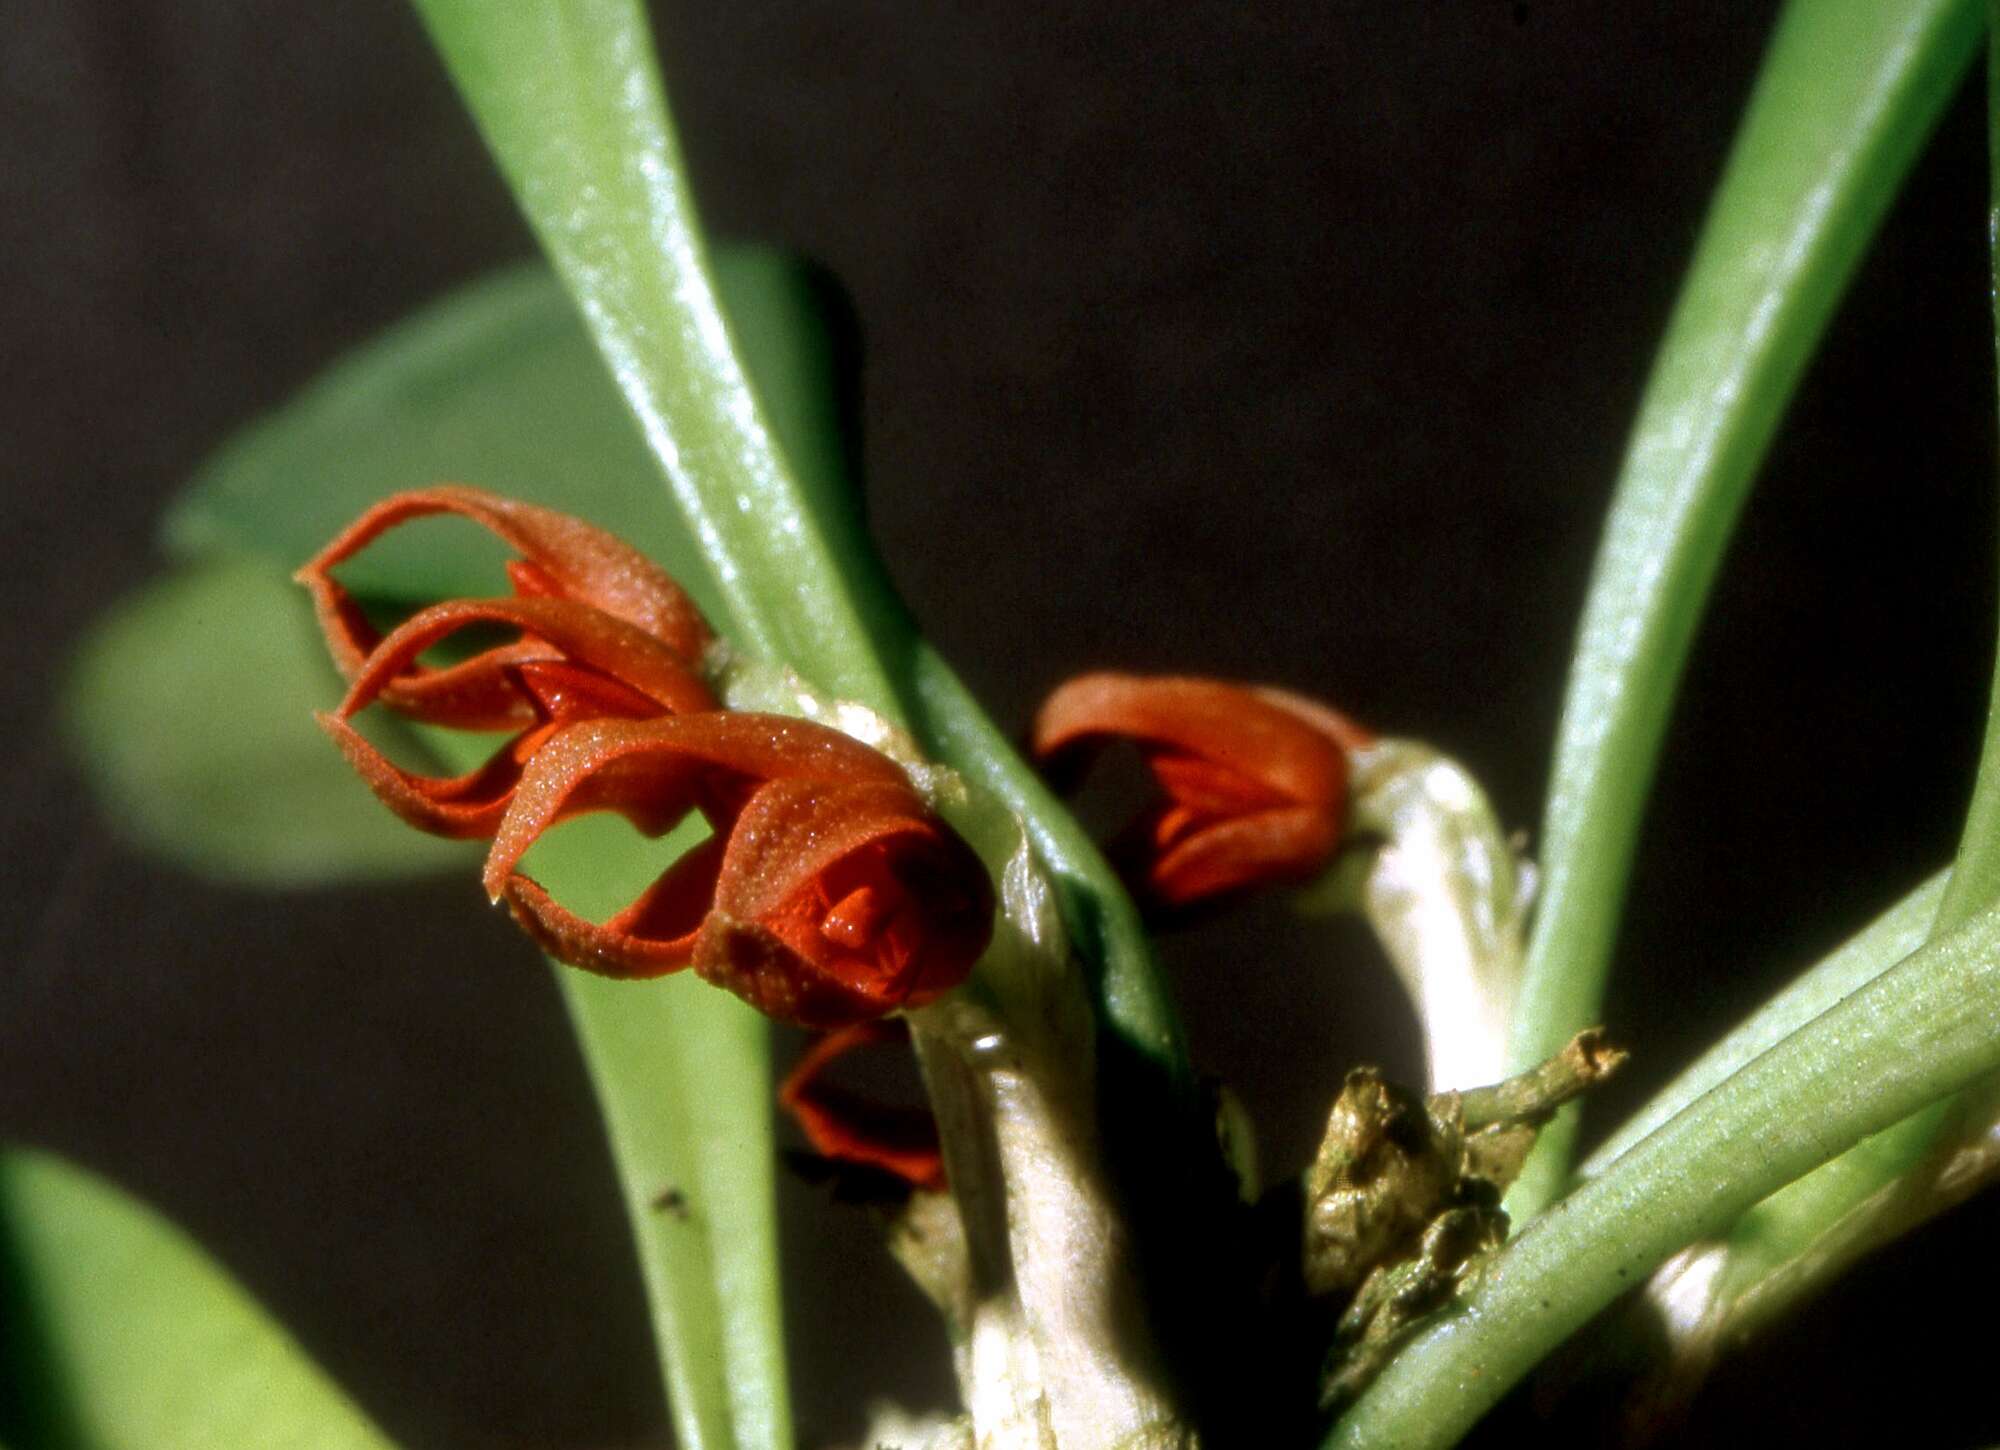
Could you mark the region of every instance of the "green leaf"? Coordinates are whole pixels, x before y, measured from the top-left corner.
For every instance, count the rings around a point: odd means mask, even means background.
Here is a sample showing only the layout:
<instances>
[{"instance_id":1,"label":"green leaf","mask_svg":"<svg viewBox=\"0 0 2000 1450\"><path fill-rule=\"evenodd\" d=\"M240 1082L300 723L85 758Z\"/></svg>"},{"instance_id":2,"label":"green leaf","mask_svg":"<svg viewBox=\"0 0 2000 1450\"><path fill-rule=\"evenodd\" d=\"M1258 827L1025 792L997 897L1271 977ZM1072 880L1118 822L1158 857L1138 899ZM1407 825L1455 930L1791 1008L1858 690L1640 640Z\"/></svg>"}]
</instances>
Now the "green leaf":
<instances>
[{"instance_id":1,"label":"green leaf","mask_svg":"<svg viewBox=\"0 0 2000 1450\"><path fill-rule=\"evenodd\" d=\"M578 301L588 327L710 562L740 642L766 658L789 664L827 691L901 719L900 708L820 523L778 449L730 338L667 119L644 9L633 0L525 0L499 7L472 0L417 0L417 8L543 247Z\"/></svg>"},{"instance_id":2,"label":"green leaf","mask_svg":"<svg viewBox=\"0 0 2000 1450\"><path fill-rule=\"evenodd\" d=\"M1895 903L1848 942L1786 987L1682 1072L1600 1146L1581 1170L1585 1177L1597 1177L1626 1152L1704 1094L1784 1038L1914 952L1930 934L1945 889L1946 873L1941 872Z\"/></svg>"},{"instance_id":3,"label":"green leaf","mask_svg":"<svg viewBox=\"0 0 2000 1450\"><path fill-rule=\"evenodd\" d=\"M789 1446L791 1433L777 1261L769 1024L741 1001L689 975L650 982L619 982L556 967L604 1114L647 1291L678 1443L691 1450ZM538 845L530 858L535 877L575 910L600 919L628 903L664 865L701 837L699 822L643 849L622 819L592 815L563 826ZM462 738L453 746L462 764L473 755Z\"/></svg>"},{"instance_id":4,"label":"green leaf","mask_svg":"<svg viewBox=\"0 0 2000 1450\"><path fill-rule=\"evenodd\" d=\"M62 711L73 755L96 791L107 820L130 840L206 877L235 882L276 886L385 878L475 864L476 850L412 833L382 810L312 723L312 710L328 708L341 692L301 591L274 568L254 561L210 564L158 582L120 603L87 637L63 690Z\"/></svg>"},{"instance_id":5,"label":"green leaf","mask_svg":"<svg viewBox=\"0 0 2000 1450\"><path fill-rule=\"evenodd\" d=\"M1760 1055L1684 1109L1550 1212L1534 1221L1490 1264L1456 1306L1406 1347L1325 1442L1328 1447L1396 1446L1405 1450L1453 1446L1509 1387L1571 1333L1683 1246L1720 1234L1763 1198L1865 1138L2000 1066L2000 909L1992 909L1923 947Z\"/></svg>"},{"instance_id":6,"label":"green leaf","mask_svg":"<svg viewBox=\"0 0 2000 1450\"><path fill-rule=\"evenodd\" d=\"M254 1301L175 1227L96 1176L44 1153L10 1149L0 1156L0 1309L14 1348L0 1375L15 1375L15 1401L0 1394L0 1407L24 1417L3 1427L14 1442L47 1450L210 1450L224 1446L279 1450L382 1450L389 1442Z\"/></svg>"},{"instance_id":7,"label":"green leaf","mask_svg":"<svg viewBox=\"0 0 2000 1450\"><path fill-rule=\"evenodd\" d=\"M1780 20L1642 404L1590 590L1559 731L1545 831L1543 892L1516 1017L1512 1059L1517 1068L1542 1060L1596 1018L1647 791L1689 644L1740 507L1790 394L1858 260L1978 43L1983 15L1977 0L1879 0L1862 6L1794 0ZM1520 1222L1547 1204L1567 1180L1576 1124L1573 1111L1551 1125L1507 1203Z\"/></svg>"}]
</instances>

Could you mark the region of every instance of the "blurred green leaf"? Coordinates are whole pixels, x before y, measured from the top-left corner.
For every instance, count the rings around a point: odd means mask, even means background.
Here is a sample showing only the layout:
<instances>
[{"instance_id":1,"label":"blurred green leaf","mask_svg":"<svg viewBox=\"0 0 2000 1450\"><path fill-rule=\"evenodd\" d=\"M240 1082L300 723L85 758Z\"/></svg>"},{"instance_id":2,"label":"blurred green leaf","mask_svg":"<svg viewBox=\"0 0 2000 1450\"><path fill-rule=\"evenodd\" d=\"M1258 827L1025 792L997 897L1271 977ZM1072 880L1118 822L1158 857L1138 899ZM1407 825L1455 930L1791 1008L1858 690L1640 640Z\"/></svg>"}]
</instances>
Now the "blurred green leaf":
<instances>
[{"instance_id":1,"label":"blurred green leaf","mask_svg":"<svg viewBox=\"0 0 2000 1450\"><path fill-rule=\"evenodd\" d=\"M1511 1059L1518 1069L1543 1059L1596 1020L1644 806L1687 650L1742 503L1789 397L1859 258L1977 47L1984 18L1979 0L1876 0L1864 5L1795 0L1782 14L1646 391L1592 580L1559 731L1544 833L1542 892L1515 1019ZM1548 1128L1507 1203L1522 1222L1559 1194L1568 1179L1577 1119L1570 1109Z\"/></svg>"},{"instance_id":2,"label":"blurred green leaf","mask_svg":"<svg viewBox=\"0 0 2000 1450\"><path fill-rule=\"evenodd\" d=\"M556 967L604 1116L640 1261L678 1442L686 1448L781 1447L791 1443L776 1243L769 1023L747 1005L689 974L645 982L617 981ZM595 814L562 825L536 846L527 863L536 877L571 908L600 920L628 903L654 876L705 832L698 820L657 842L643 842L621 818ZM479 755L474 741L429 731L452 764L469 767Z\"/></svg>"},{"instance_id":3,"label":"blurred green leaf","mask_svg":"<svg viewBox=\"0 0 2000 1450\"><path fill-rule=\"evenodd\" d=\"M127 838L199 874L224 881L277 886L385 878L454 867L468 869L479 859L472 846L418 835L384 812L314 725L311 712L336 702L343 686L327 661L303 593L272 566L253 561L225 561L186 570L124 599L86 638L65 685L61 707L73 755L96 791L107 820Z\"/></svg>"},{"instance_id":4,"label":"blurred green leaf","mask_svg":"<svg viewBox=\"0 0 2000 1450\"><path fill-rule=\"evenodd\" d=\"M477 483L580 514L634 539L717 603L700 551L659 495L657 467L565 293L547 269L532 265L474 285L438 303L345 360L293 402L247 431L201 473L167 520L168 546L183 559L208 560L129 603L99 633L80 675L94 769L115 812L145 803L146 841L185 861L194 842L224 857L239 880L308 880L327 873L329 844L351 824L384 853L369 862L379 875L442 859L472 867L477 849L423 838L387 816L310 723L340 695L300 591L281 576L386 492L447 477ZM559 973L606 1116L653 1310L676 1425L686 1446L781 1445L789 1442L771 1202L770 1089L766 1024L736 1000L693 981L621 985L565 970ZM829 343L814 311L823 301L805 268L769 250L730 248L716 267L741 338L789 444L824 477L837 478L839 443ZM478 530L447 525L393 536L342 571L350 587L395 604L499 589L498 554ZM226 760L192 730L186 754L160 759L155 729L133 729L158 678L220 665L211 619L263 643L231 686L238 708ZM638 890L634 863L664 859L614 823L587 819L568 827L536 856L536 870L576 906L610 908ZM467 766L491 743L432 731L400 732L405 760L430 754ZM158 775L195 777L201 788L160 789ZM293 856L275 855L263 832L278 836ZM669 1187L680 1212L654 1206Z\"/></svg>"},{"instance_id":5,"label":"blurred green leaf","mask_svg":"<svg viewBox=\"0 0 2000 1450\"><path fill-rule=\"evenodd\" d=\"M672 510L660 506L658 468L565 292L544 265L520 266L452 293L348 355L294 399L238 436L204 467L166 518L163 537L173 555L185 559L235 551L265 555L290 570L315 553L363 510L392 492L446 480L469 483L576 514L625 537L660 562L711 610L718 599L705 559ZM447 527L393 534L341 570L355 592L408 601L493 594L503 587L489 541L473 527Z\"/></svg>"},{"instance_id":6,"label":"blurred green leaf","mask_svg":"<svg viewBox=\"0 0 2000 1450\"><path fill-rule=\"evenodd\" d=\"M0 1395L0 1408L20 1417L3 1426L13 1443L39 1450L216 1450L220 1447L255 1447L259 1450L381 1450L390 1443L235 1283L172 1225L103 1180L45 1153L8 1149L0 1158L0 1309L11 1350L0 1377L13 1376L13 1396Z\"/></svg>"}]
</instances>

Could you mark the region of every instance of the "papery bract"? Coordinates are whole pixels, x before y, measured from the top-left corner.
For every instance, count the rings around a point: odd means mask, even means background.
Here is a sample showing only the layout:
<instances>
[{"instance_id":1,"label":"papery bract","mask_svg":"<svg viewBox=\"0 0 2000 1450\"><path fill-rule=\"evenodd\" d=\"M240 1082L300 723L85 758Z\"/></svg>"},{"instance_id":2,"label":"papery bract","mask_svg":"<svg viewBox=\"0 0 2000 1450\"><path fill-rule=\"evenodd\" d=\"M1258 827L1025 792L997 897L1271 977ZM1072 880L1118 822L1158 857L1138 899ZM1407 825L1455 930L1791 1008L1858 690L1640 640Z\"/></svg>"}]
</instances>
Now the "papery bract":
<instances>
[{"instance_id":1,"label":"papery bract","mask_svg":"<svg viewBox=\"0 0 2000 1450\"><path fill-rule=\"evenodd\" d=\"M926 1108L890 1106L839 1087L827 1080L827 1070L841 1057L871 1047L909 1044L908 1028L897 1019L875 1019L825 1033L810 1045L779 1088L778 1101L799 1125L815 1153L826 1159L880 1169L918 1188L936 1190L946 1185L936 1120Z\"/></svg>"},{"instance_id":2,"label":"papery bract","mask_svg":"<svg viewBox=\"0 0 2000 1450\"><path fill-rule=\"evenodd\" d=\"M978 856L930 810L893 761L838 731L785 716L714 712L637 721L600 719L563 729L538 748L523 774L496 837L484 882L552 956L611 977L646 977L689 967L775 1018L821 1028L841 1025L932 1000L962 982L990 938L994 894ZM659 829L699 809L716 833L685 855L632 904L603 924L588 922L561 905L516 866L533 841L561 816L591 809L618 809Z\"/></svg>"},{"instance_id":3,"label":"papery bract","mask_svg":"<svg viewBox=\"0 0 2000 1450\"><path fill-rule=\"evenodd\" d=\"M1120 740L1136 746L1166 801L1142 814L1114 847L1141 891L1155 906L1180 907L1259 884L1302 880L1325 866L1338 843L1345 809L1349 752L1371 741L1369 733L1333 710L1288 692L1188 677L1143 677L1099 672L1068 681L1046 700L1035 722L1033 752L1052 773L1073 774L1101 747Z\"/></svg>"}]
</instances>

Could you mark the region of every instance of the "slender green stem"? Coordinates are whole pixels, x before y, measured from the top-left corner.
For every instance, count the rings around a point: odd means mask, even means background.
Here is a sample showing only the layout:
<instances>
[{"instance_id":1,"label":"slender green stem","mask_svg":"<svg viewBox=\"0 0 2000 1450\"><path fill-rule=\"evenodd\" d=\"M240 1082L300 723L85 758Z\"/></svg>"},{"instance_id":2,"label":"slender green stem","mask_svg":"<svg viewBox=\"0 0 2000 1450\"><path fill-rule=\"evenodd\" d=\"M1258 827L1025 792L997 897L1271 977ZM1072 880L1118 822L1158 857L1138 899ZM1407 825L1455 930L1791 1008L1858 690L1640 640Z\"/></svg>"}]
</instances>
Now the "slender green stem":
<instances>
[{"instance_id":1,"label":"slender green stem","mask_svg":"<svg viewBox=\"0 0 2000 1450\"><path fill-rule=\"evenodd\" d=\"M2000 1066L2000 1037L1991 1028L2000 1012L2000 908L1979 913L1958 931L1933 940L1704 1094L1519 1236L1482 1275L1454 1312L1412 1342L1326 1440L1329 1450L1381 1445L1418 1450L1453 1445L1508 1388L1565 1338L1682 1246L1725 1230L1757 1201L1864 1138Z\"/></svg>"},{"instance_id":2,"label":"slender green stem","mask_svg":"<svg viewBox=\"0 0 2000 1450\"><path fill-rule=\"evenodd\" d=\"M1596 1021L1647 790L1690 641L1744 496L1793 387L1860 256L1977 44L1983 18L1978 0L1879 0L1863 5L1796 0L1783 13L1646 393L1593 579L1559 733L1545 833L1543 893L1517 1011L1511 1059L1517 1068L1544 1059L1574 1032ZM1576 1129L1573 1110L1550 1125L1508 1203L1519 1223L1549 1203L1567 1182Z\"/></svg>"},{"instance_id":3,"label":"slender green stem","mask_svg":"<svg viewBox=\"0 0 2000 1450\"><path fill-rule=\"evenodd\" d=\"M945 660L923 642L915 641L907 672L919 731L928 747L996 795L1023 820L1037 854L1057 880L1066 928L1081 954L1098 967L1095 992L1105 1028L1182 1092L1192 1085L1181 1024L1135 906L1088 835L986 717Z\"/></svg>"}]
</instances>

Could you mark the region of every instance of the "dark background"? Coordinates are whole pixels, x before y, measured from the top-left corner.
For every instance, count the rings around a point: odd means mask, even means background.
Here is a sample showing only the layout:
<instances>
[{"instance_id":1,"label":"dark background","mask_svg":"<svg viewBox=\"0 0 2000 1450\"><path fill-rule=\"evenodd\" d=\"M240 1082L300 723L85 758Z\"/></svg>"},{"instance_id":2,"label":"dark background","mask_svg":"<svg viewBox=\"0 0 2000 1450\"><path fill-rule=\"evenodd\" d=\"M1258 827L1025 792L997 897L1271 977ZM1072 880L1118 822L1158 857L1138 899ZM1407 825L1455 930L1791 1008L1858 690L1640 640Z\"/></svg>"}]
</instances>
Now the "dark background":
<instances>
[{"instance_id":1,"label":"dark background","mask_svg":"<svg viewBox=\"0 0 2000 1450\"><path fill-rule=\"evenodd\" d=\"M710 225L812 254L850 288L862 335L867 488L887 559L933 634L1009 729L1065 674L1107 664L1276 680L1461 756L1515 824L1536 825L1567 650L1625 430L1776 7L1474 0L967 7L743 1L657 7L669 83ZM0 1133L64 1149L152 1199L216 1250L393 1433L415 1447L657 1445L663 1423L607 1161L547 971L462 881L280 898L214 889L136 857L99 824L50 722L51 677L96 611L157 568L149 534L158 507L220 438L410 308L532 247L408 11L386 0L329 7L237 0L15 0L0 17L0 447L6 473L0 688L6 739L0 970ZM1779 982L1947 857L1978 737L1993 639L1994 413L1982 97L1970 89L1947 117L1809 373L1740 532L1692 664L1637 873L1608 1019L1638 1055L1611 1105L1632 1103ZM1990 1319L2000 1202L1988 1197L1871 1262L1715 1380L1686 1440L1863 1445L1915 1398L1942 1419L1927 1444L1966 1446L2000 1437L1985 1336L1933 1315L1958 1304ZM1242 1086L1277 1165L1296 1163L1344 1066L1363 1057L1415 1074L1416 1038L1359 934L1299 927L1273 904L1169 944L1201 1057ZM857 1434L866 1397L946 1398L942 1343L856 1218L788 1184L785 1249L801 1443Z\"/></svg>"}]
</instances>

